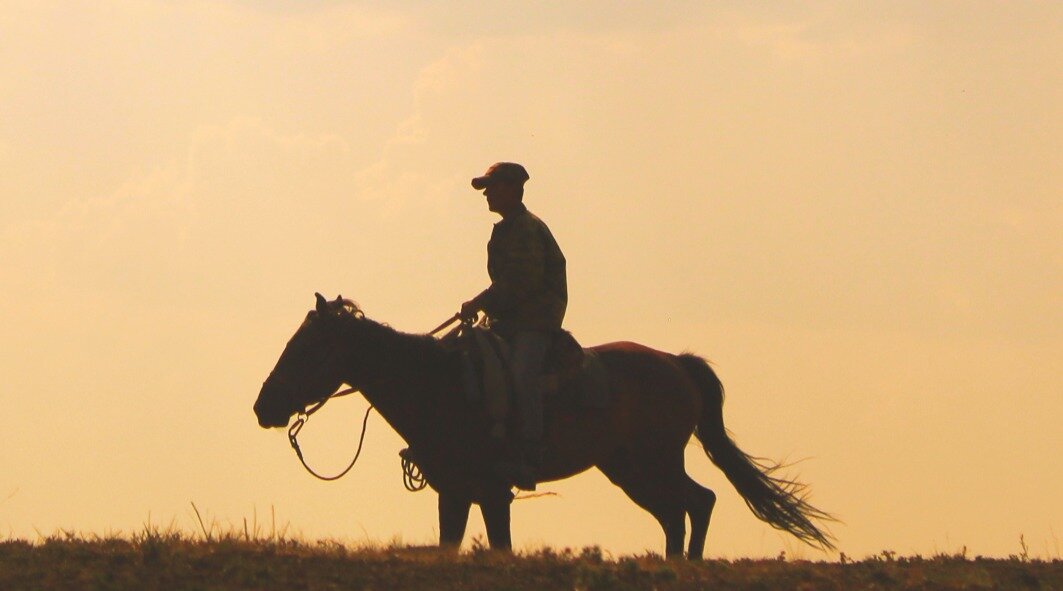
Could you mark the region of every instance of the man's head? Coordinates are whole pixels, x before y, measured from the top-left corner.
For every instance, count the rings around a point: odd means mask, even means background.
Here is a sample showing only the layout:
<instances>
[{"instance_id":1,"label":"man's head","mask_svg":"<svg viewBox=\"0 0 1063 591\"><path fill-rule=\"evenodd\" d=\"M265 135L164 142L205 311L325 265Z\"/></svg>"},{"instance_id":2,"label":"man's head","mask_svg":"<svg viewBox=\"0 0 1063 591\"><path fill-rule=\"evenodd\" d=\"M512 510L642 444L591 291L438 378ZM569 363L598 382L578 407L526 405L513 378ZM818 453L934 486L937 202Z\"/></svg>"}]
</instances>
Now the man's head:
<instances>
[{"instance_id":1,"label":"man's head","mask_svg":"<svg viewBox=\"0 0 1063 591\"><path fill-rule=\"evenodd\" d=\"M472 186L478 190L482 190L487 200L490 210L504 216L513 211L522 201L524 183L530 178L524 167L519 164L508 162L500 162L490 166L483 176L472 179Z\"/></svg>"}]
</instances>

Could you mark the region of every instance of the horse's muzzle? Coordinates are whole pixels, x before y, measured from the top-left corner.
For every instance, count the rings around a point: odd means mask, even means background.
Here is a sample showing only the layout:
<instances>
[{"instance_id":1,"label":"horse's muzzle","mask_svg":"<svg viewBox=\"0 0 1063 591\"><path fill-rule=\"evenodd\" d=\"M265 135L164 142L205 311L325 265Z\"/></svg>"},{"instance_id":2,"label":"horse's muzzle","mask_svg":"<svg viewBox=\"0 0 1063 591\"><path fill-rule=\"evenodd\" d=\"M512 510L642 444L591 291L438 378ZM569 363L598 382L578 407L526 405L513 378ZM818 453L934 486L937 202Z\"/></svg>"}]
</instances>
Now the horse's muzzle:
<instances>
[{"instance_id":1,"label":"horse's muzzle","mask_svg":"<svg viewBox=\"0 0 1063 591\"><path fill-rule=\"evenodd\" d=\"M281 393L267 383L263 387L254 405L254 411L260 426L264 428L286 427L292 414L281 402L282 398Z\"/></svg>"}]
</instances>

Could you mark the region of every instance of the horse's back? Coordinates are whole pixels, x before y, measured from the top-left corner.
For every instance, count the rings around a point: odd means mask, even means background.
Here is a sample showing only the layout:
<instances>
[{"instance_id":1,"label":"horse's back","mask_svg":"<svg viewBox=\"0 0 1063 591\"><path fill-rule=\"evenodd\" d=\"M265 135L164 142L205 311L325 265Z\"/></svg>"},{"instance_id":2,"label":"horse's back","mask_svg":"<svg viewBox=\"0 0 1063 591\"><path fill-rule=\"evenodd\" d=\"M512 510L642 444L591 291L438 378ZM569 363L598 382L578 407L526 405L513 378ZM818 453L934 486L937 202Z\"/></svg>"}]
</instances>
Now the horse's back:
<instances>
[{"instance_id":1,"label":"horse's back","mask_svg":"<svg viewBox=\"0 0 1063 591\"><path fill-rule=\"evenodd\" d=\"M598 354L609 375L612 410L618 422L617 426L631 434L674 435L665 438L686 444L701 413L702 402L700 393L676 355L629 341L619 341L595 346L591 348Z\"/></svg>"},{"instance_id":2,"label":"horse's back","mask_svg":"<svg viewBox=\"0 0 1063 591\"><path fill-rule=\"evenodd\" d=\"M686 391L692 384L689 376L676 355L630 341L618 341L590 347L598 355L614 380L627 380L635 383L651 385L655 389Z\"/></svg>"}]
</instances>

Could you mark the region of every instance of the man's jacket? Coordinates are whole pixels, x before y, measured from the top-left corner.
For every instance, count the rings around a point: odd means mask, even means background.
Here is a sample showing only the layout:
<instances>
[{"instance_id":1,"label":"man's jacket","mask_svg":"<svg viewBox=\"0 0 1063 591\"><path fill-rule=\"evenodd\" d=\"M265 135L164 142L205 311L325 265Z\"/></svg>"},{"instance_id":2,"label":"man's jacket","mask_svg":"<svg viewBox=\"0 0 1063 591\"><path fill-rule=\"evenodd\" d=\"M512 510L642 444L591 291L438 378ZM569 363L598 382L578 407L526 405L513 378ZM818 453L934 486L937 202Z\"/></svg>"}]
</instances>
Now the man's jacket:
<instances>
[{"instance_id":1,"label":"man's jacket","mask_svg":"<svg viewBox=\"0 0 1063 591\"><path fill-rule=\"evenodd\" d=\"M523 330L560 330L567 306L567 289L566 260L546 224L522 205L520 210L495 224L488 246L488 270L492 284L476 298L496 329L502 332L511 332Z\"/></svg>"}]
</instances>

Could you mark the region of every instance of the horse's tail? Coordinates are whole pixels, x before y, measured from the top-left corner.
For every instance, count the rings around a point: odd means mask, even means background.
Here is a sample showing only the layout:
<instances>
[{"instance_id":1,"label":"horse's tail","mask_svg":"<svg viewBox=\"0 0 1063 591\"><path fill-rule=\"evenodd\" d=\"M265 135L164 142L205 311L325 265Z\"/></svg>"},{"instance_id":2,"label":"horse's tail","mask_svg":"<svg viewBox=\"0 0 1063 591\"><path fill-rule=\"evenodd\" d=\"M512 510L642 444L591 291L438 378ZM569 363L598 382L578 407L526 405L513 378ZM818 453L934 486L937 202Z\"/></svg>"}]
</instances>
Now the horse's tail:
<instances>
[{"instance_id":1,"label":"horse's tail","mask_svg":"<svg viewBox=\"0 0 1063 591\"><path fill-rule=\"evenodd\" d=\"M756 516L776 528L788 532L808 544L826 549L834 549L831 535L814 522L818 520L835 521L831 515L809 504L807 486L797 481L772 475L785 466L746 454L733 441L724 426L722 410L724 395L723 386L716 374L703 358L687 353L677 357L679 361L702 392L703 408L695 432L710 460L721 469Z\"/></svg>"}]
</instances>

